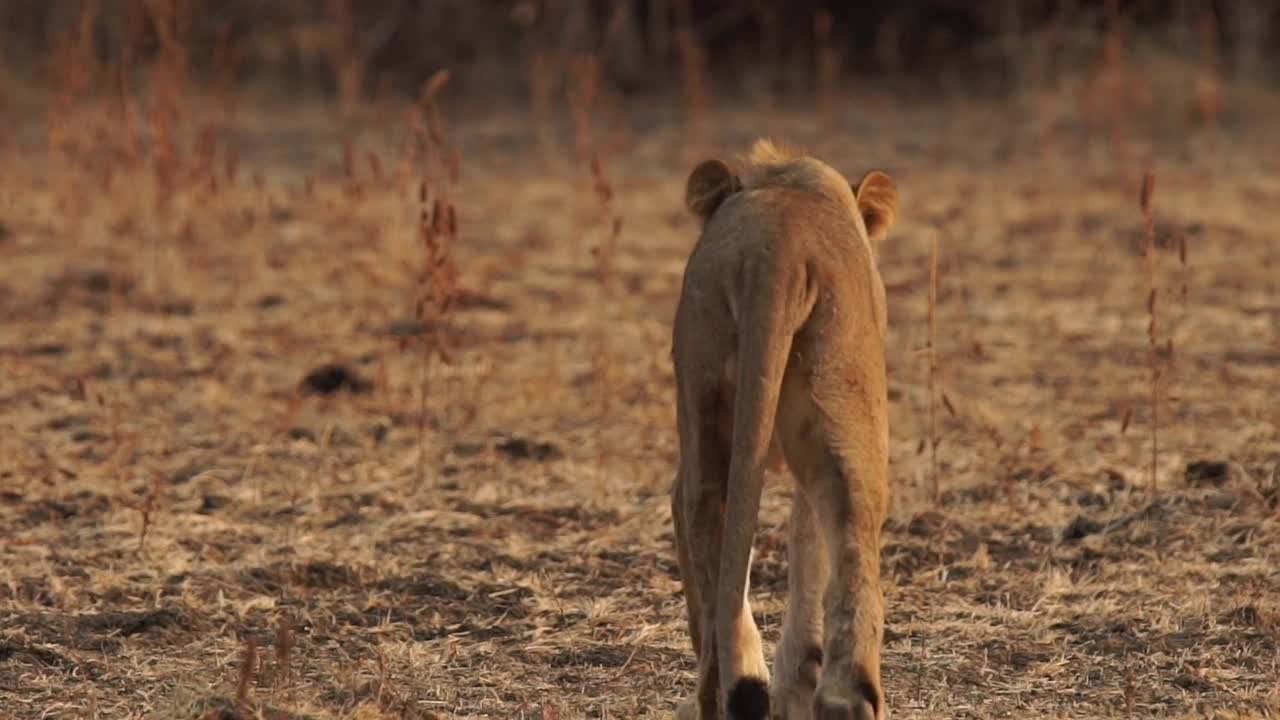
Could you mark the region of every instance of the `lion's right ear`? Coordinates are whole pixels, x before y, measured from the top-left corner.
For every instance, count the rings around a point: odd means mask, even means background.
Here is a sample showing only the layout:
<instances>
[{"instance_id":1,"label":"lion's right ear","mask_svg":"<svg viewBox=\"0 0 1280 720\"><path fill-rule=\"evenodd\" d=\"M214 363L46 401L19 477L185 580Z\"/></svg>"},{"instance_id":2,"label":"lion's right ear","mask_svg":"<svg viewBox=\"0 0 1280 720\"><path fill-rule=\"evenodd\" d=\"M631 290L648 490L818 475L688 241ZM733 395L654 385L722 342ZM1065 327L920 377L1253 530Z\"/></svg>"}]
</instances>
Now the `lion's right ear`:
<instances>
[{"instance_id":1,"label":"lion's right ear","mask_svg":"<svg viewBox=\"0 0 1280 720\"><path fill-rule=\"evenodd\" d=\"M722 161L713 159L701 162L691 173L686 183L685 201L688 209L705 222L728 196L742 189L741 182Z\"/></svg>"},{"instance_id":2,"label":"lion's right ear","mask_svg":"<svg viewBox=\"0 0 1280 720\"><path fill-rule=\"evenodd\" d=\"M854 189L858 208L866 227L869 241L878 242L883 239L888 229L894 222L896 216L898 196L896 186L891 177L882 171L872 170L863 176Z\"/></svg>"}]
</instances>

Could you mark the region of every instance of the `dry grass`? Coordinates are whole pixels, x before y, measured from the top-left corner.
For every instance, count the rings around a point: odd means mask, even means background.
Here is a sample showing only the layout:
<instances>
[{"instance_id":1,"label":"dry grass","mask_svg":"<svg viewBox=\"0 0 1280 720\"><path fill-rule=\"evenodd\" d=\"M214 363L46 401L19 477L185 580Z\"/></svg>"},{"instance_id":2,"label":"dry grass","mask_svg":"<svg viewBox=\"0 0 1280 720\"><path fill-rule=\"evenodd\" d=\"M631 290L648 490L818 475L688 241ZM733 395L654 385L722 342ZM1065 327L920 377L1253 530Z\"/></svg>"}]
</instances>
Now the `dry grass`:
<instances>
[{"instance_id":1,"label":"dry grass","mask_svg":"<svg viewBox=\"0 0 1280 720\"><path fill-rule=\"evenodd\" d=\"M41 125L3 128L13 140L0 182L0 670L0 717L549 718L665 716L694 683L666 499L676 456L668 325L695 228L680 208L686 130L679 111L627 108L648 129L609 160L605 270L577 243L582 170L546 171L517 109L448 107L453 129L430 188L447 196L420 217L421 157L403 149L429 145L432 103L397 109L408 121L380 127L357 108L239 98L234 112L190 94L136 137L105 108L68 96L51 114L60 144L46 151ZM1129 184L1115 184L1107 137L1059 123L1051 149L1015 107L904 103L866 96L830 100L839 133L824 132L808 110L770 118L790 138L855 175L871 166L890 169L904 194L900 224L881 253L889 294L893 509L883 548L888 610L884 675L894 717L1273 717L1280 712L1280 250L1275 243L1275 139L1218 124L1220 156L1204 158L1193 133L1158 145L1161 211L1153 253L1194 239L1196 262L1179 264L1189 294L1176 324L1180 395L1160 433L1158 498L1143 491L1149 444L1121 426L1156 420L1144 404L1145 315L1134 310L1148 279L1130 271L1146 242ZM752 599L768 641L777 640L784 585L786 482L774 482L765 502ZM755 113L717 103L715 142L737 150L758 133ZM135 159L149 132L169 138L157 167ZM609 328L607 384L595 382L599 327ZM945 380L917 371L915 350L927 341ZM703 116L701 77L688 78L689 120ZM946 453L918 454L918 438L947 437ZM949 229L945 254L931 252L940 217ZM203 127L213 127L213 150L191 150ZM448 339L451 363L423 361ZM942 504L933 506L930 477L939 478ZM610 393L606 424L596 394Z\"/></svg>"},{"instance_id":2,"label":"dry grass","mask_svg":"<svg viewBox=\"0 0 1280 720\"><path fill-rule=\"evenodd\" d=\"M1143 250L1148 286L1146 308L1148 319L1147 335L1148 341L1148 364L1151 420L1150 425L1151 446L1150 473L1150 489L1153 497L1158 491L1159 449L1159 432L1161 397L1161 384L1163 373L1159 335L1159 302L1158 259L1155 236L1155 222L1152 204L1155 176L1147 171L1143 176L1139 199L1139 204L1144 220L1144 245Z\"/></svg>"},{"instance_id":3,"label":"dry grass","mask_svg":"<svg viewBox=\"0 0 1280 720\"><path fill-rule=\"evenodd\" d=\"M938 390L937 386L938 364L937 341L938 249L938 241L936 236L931 244L929 263L928 304L927 318L928 332L926 349L927 353L928 431L928 447L930 455L930 482L932 499L935 503L941 500L941 492L937 451L940 440L937 421L937 412Z\"/></svg>"}]
</instances>

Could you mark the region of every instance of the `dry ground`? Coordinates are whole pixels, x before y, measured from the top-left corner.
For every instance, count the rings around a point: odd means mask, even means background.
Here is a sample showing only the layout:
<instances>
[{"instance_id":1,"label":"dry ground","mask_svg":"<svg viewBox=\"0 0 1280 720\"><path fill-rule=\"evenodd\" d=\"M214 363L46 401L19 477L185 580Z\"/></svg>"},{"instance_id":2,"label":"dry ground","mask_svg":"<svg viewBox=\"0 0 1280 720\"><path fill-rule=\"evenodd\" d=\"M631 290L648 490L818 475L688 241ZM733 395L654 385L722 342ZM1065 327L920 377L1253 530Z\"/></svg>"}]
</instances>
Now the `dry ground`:
<instances>
[{"instance_id":1,"label":"dry ground","mask_svg":"<svg viewBox=\"0 0 1280 720\"><path fill-rule=\"evenodd\" d=\"M315 102L245 106L220 133L212 169L183 160L194 181L164 190L150 173L117 169L107 184L93 115L75 116L83 161L45 154L38 113L0 165L0 717L506 718L665 717L694 683L666 499L676 455L668 325L695 228L681 208L686 136L677 108L634 110L604 165L624 227L603 287L589 249L608 234L586 172L537 152L516 110L447 108L460 158L458 263L463 291L451 313L455 363L424 368L412 298L419 264L416 180L396 175L401 129L358 118L348 178L333 110ZM1105 128L1088 128L1063 100L972 106L952 101L904 103L870 93L846 100L835 128L804 113L715 106L713 145L734 151L764 132L804 144L854 176L872 165L891 170L903 191L901 219L881 257L889 292L893 510L882 547L888 609L884 677L895 718L1275 717L1280 714L1280 228L1277 138L1239 117L1216 142L1175 117L1133 129L1130 156L1154 159L1162 338L1173 338L1172 399L1162 415L1157 494L1150 492L1146 288L1136 174L1117 183L1116 151ZM767 497L751 599L768 641L777 640L783 591L786 483L774 482ZM927 309L930 245L940 243L938 459L942 504L929 500ZM328 394L300 393L304 375L335 362L356 378ZM420 433L419 394L426 383L426 433Z\"/></svg>"}]
</instances>

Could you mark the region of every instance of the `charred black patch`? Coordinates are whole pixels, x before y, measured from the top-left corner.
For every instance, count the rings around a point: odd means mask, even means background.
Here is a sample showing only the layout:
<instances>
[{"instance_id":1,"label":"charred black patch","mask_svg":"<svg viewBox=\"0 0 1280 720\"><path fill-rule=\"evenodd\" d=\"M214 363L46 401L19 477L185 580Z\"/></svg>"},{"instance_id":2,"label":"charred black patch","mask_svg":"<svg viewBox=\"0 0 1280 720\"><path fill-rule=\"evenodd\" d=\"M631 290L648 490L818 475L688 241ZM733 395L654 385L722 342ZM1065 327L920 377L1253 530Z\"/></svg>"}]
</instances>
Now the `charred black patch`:
<instances>
[{"instance_id":1,"label":"charred black patch","mask_svg":"<svg viewBox=\"0 0 1280 720\"><path fill-rule=\"evenodd\" d=\"M342 389L352 393L368 393L372 388L372 383L358 376L355 371L345 366L336 364L328 364L315 368L304 377L300 384L300 388L305 394L322 395L334 394Z\"/></svg>"},{"instance_id":2,"label":"charred black patch","mask_svg":"<svg viewBox=\"0 0 1280 720\"><path fill-rule=\"evenodd\" d=\"M496 445L496 449L511 458L518 460L533 460L539 462L549 462L564 458L564 452L556 445L550 442L536 441L520 437L512 437Z\"/></svg>"},{"instance_id":3,"label":"charred black patch","mask_svg":"<svg viewBox=\"0 0 1280 720\"><path fill-rule=\"evenodd\" d=\"M1227 462L1199 460L1187 463L1185 471L1185 476L1187 484L1194 487L1221 487L1226 484L1230 474L1230 467Z\"/></svg>"}]
</instances>

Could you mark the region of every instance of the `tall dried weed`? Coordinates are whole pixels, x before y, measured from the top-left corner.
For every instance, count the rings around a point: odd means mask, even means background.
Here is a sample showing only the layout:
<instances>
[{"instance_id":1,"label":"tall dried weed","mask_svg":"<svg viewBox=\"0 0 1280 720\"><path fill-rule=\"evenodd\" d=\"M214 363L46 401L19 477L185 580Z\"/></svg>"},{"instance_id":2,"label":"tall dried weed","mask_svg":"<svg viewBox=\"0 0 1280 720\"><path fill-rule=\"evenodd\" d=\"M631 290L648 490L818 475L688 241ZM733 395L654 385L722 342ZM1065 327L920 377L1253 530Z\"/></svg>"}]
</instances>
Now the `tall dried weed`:
<instances>
[{"instance_id":1,"label":"tall dried weed","mask_svg":"<svg viewBox=\"0 0 1280 720\"><path fill-rule=\"evenodd\" d=\"M1155 175L1149 171L1144 174L1139 197L1139 205L1144 221L1144 258L1148 289L1146 307L1149 322L1147 327L1149 398L1151 418L1151 451L1149 473L1149 486L1153 496L1158 490L1158 477L1159 439L1162 380L1165 367L1161 355L1158 321L1159 292L1158 279L1158 263L1153 202ZM1168 339L1168 351L1172 353L1172 339Z\"/></svg>"},{"instance_id":2,"label":"tall dried weed","mask_svg":"<svg viewBox=\"0 0 1280 720\"><path fill-rule=\"evenodd\" d=\"M936 234L931 244L928 298L928 330L927 351L928 373L928 407L930 466L930 489L933 502L941 503L941 492L939 475L938 448L941 440L938 428L937 408L938 400L937 317L938 281L938 262L939 244Z\"/></svg>"}]
</instances>

